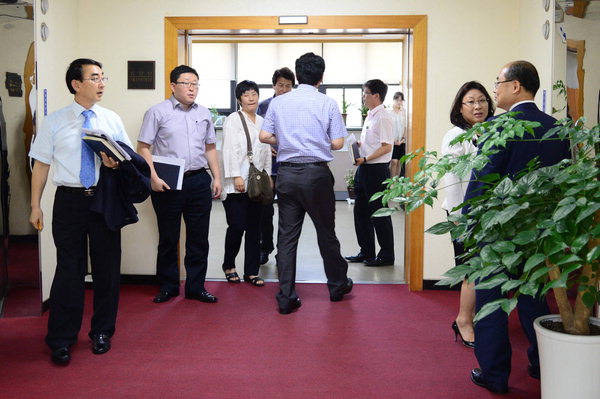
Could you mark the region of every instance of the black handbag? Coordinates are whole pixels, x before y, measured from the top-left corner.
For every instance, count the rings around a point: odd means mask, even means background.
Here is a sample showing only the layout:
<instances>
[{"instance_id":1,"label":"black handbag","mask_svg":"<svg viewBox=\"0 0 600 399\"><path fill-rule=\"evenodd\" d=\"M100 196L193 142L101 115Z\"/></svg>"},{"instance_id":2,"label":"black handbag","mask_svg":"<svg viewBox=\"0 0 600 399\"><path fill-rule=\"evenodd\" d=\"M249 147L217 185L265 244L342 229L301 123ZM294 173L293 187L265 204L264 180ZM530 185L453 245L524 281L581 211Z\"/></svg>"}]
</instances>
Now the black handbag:
<instances>
[{"instance_id":1,"label":"black handbag","mask_svg":"<svg viewBox=\"0 0 600 399\"><path fill-rule=\"evenodd\" d=\"M247 140L247 154L249 162L249 168L247 188L247 193L250 200L265 205L273 204L273 190L271 184L271 180L268 174L265 170L259 171L255 166L253 162L253 156L251 140L245 119L241 111L237 111L240 116Z\"/></svg>"}]
</instances>

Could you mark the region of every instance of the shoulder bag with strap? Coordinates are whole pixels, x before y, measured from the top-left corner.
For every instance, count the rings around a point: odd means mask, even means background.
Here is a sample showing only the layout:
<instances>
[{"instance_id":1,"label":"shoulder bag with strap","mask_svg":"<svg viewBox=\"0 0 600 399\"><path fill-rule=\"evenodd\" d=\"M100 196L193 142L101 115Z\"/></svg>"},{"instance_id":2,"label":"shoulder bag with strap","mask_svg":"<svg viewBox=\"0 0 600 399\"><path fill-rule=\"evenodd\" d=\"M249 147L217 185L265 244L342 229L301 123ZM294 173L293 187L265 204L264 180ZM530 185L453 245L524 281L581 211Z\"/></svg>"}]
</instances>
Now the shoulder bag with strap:
<instances>
[{"instance_id":1,"label":"shoulder bag with strap","mask_svg":"<svg viewBox=\"0 0 600 399\"><path fill-rule=\"evenodd\" d=\"M253 154L251 141L248 128L244 117L241 111L237 111L240 116L247 140L247 154L249 162L249 171L248 176L247 191L249 199L260 204L265 205L271 204L273 201L273 191L268 173L264 169L260 171L256 168L253 162Z\"/></svg>"}]
</instances>

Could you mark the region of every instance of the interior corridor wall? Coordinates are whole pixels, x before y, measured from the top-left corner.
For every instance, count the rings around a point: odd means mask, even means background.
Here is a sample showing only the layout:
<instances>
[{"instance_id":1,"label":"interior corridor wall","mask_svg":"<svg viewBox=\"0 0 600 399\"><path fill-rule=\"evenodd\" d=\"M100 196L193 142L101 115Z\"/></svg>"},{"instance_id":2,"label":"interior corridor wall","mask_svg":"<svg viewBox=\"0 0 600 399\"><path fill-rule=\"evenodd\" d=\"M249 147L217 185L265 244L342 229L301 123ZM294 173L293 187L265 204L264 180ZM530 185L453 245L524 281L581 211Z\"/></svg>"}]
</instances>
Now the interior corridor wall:
<instances>
[{"instance_id":1,"label":"interior corridor wall","mask_svg":"<svg viewBox=\"0 0 600 399\"><path fill-rule=\"evenodd\" d=\"M36 2L35 19L35 32L38 90L37 113L37 123L39 127L42 122L45 108L48 114L69 104L74 99L66 87L64 76L69 62L80 56L78 37L79 33L78 0L62 0L58 2L52 2L47 14L43 15L40 10L39 2ZM40 261L42 284L42 300L48 299L52 280L56 265L56 253L51 233L52 209L55 187L52 183L53 170L51 166L50 173L42 199L42 207L45 227L40 236ZM41 40L40 27L43 22L47 24L50 33L46 41ZM46 94L46 106L44 99L44 90Z\"/></svg>"},{"instance_id":2,"label":"interior corridor wall","mask_svg":"<svg viewBox=\"0 0 600 399\"><path fill-rule=\"evenodd\" d=\"M551 67L551 59L546 59L546 51L535 46L545 47L545 43L532 34L532 44L526 50L515 44L520 41L521 26L529 23L525 17L514 19L515 11L521 2L516 0L498 1L465 0L453 2L442 2L435 0L385 0L371 3L355 0L321 2L317 0L293 1L286 2L266 0L259 3L242 1L201 2L190 0L167 2L160 0L103 0L102 13L110 16L110 22L100 23L98 17L98 3L91 0L70 0L66 6L54 4L46 19L50 18L51 39L40 46L45 50L39 53L39 64L51 69L44 74L55 81L44 80L44 84L52 84L62 96L61 106L71 100L58 77L63 76L66 65L72 58L82 56L98 59L104 64L104 72L111 78L101 105L120 113L132 142L136 140L143 115L146 109L164 99L164 16L179 16L310 15L428 15L426 147L430 150L439 150L443 135L451 127L448 116L451 102L459 86L467 80L478 80L491 92L499 68L508 61L520 58L529 59L542 69ZM123 254L122 271L126 274L154 274L157 238L155 217L149 200L138 206L140 222L123 230ZM449 237L425 234L424 279L438 279L452 264L452 250ZM126 73L128 60L156 60L156 90L127 90ZM48 252L53 246L49 230L42 234L44 279L50 276L54 262ZM425 213L425 228L445 218L439 202ZM532 14L537 19L543 10L540 6L522 10ZM50 194L46 191L44 205L48 225ZM60 95L52 92L52 109ZM49 291L44 287L43 299L47 298ZM64 44L53 39L66 37ZM65 14L58 17L57 13L64 10ZM531 27L536 33L541 29Z\"/></svg>"}]
</instances>

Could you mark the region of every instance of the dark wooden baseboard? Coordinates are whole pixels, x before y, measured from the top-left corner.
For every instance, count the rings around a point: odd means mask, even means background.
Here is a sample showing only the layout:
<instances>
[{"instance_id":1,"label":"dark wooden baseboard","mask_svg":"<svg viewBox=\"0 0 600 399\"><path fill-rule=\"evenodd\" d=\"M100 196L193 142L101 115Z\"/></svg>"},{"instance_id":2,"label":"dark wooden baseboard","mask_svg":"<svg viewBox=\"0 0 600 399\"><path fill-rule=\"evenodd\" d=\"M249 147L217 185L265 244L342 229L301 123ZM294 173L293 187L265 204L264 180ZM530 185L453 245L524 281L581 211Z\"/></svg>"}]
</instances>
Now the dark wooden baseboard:
<instances>
[{"instance_id":1,"label":"dark wooden baseboard","mask_svg":"<svg viewBox=\"0 0 600 399\"><path fill-rule=\"evenodd\" d=\"M453 286L444 285L440 286L435 284L441 280L423 280L423 289L426 290L433 290L454 291L459 291L461 286L460 284Z\"/></svg>"}]
</instances>

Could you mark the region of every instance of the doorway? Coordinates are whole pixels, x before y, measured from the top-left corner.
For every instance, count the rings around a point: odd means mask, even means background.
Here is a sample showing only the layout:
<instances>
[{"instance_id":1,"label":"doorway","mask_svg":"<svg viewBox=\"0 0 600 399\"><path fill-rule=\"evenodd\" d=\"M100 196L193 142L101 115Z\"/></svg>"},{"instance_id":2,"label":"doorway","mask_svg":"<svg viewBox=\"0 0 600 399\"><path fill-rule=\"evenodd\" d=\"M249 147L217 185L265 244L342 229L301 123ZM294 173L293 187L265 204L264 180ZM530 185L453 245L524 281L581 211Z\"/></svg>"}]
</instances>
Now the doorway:
<instances>
[{"instance_id":1,"label":"doorway","mask_svg":"<svg viewBox=\"0 0 600 399\"><path fill-rule=\"evenodd\" d=\"M0 51L2 55L0 62L0 75L3 79L0 91L0 117L1 121L0 134L1 161L0 166L1 239L0 252L0 316L7 317L40 315L42 309L37 235L28 222L30 198L30 177L27 156L28 149L35 127L35 111L36 97L33 9L32 1L0 3Z\"/></svg>"},{"instance_id":2,"label":"doorway","mask_svg":"<svg viewBox=\"0 0 600 399\"><path fill-rule=\"evenodd\" d=\"M344 32L367 30L385 30L394 29L410 31L410 47L412 51L411 63L409 67L408 90L413 100L408 110L413 125L409 134L407 151L413 151L425 145L426 68L427 30L427 16L420 15L406 16L370 16L307 16L305 24L295 25L280 25L278 16L246 17L165 17L165 97L170 97L169 82L169 74L172 69L186 60L185 44L181 39L180 31L205 30L212 30L216 32L240 32L247 29L256 30L265 30L282 34L284 29L293 31L304 30L340 30ZM405 238L405 278L411 290L423 290L423 260L424 210L420 209L407 216L405 224ZM407 175L411 177L418 162L407 165Z\"/></svg>"}]
</instances>

